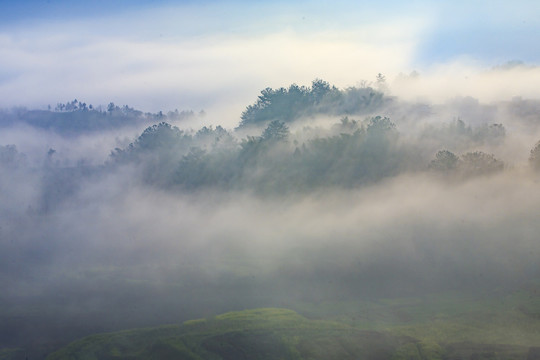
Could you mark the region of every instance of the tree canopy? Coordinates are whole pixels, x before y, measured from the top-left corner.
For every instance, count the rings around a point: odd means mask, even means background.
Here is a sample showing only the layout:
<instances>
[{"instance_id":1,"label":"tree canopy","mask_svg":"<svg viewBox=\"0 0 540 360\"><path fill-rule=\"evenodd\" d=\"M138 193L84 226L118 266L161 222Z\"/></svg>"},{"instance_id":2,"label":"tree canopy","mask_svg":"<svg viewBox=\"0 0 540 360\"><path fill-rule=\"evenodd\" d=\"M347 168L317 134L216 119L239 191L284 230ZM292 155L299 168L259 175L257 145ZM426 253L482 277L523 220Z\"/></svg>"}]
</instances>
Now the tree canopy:
<instances>
[{"instance_id":1,"label":"tree canopy","mask_svg":"<svg viewBox=\"0 0 540 360\"><path fill-rule=\"evenodd\" d=\"M262 90L255 103L247 107L241 116L240 128L258 125L264 125L271 121L276 120L288 123L300 117L322 114L338 115L357 114L362 114L371 112L382 107L389 99L385 97L382 92L377 91L370 87L360 88L353 87L341 90L321 79L317 79L312 82L311 87L300 86L293 84L286 88L282 87L278 89L267 88Z\"/></svg>"}]
</instances>

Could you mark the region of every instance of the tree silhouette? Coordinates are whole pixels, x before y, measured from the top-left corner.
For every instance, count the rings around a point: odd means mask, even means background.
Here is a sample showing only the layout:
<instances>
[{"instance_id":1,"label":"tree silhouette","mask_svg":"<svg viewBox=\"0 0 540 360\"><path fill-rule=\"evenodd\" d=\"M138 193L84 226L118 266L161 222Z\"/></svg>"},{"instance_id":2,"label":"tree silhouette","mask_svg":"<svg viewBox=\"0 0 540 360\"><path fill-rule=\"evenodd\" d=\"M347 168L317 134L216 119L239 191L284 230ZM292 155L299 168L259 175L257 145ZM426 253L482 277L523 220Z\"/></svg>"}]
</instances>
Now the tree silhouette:
<instances>
[{"instance_id":1,"label":"tree silhouette","mask_svg":"<svg viewBox=\"0 0 540 360\"><path fill-rule=\"evenodd\" d=\"M263 140L270 141L279 141L286 140L289 135L289 128L285 124L285 123L278 120L273 120L263 132L261 136Z\"/></svg>"},{"instance_id":2,"label":"tree silhouette","mask_svg":"<svg viewBox=\"0 0 540 360\"><path fill-rule=\"evenodd\" d=\"M533 149L531 149L530 153L529 162L533 169L539 172L540 168L540 141L538 141Z\"/></svg>"},{"instance_id":3,"label":"tree silhouette","mask_svg":"<svg viewBox=\"0 0 540 360\"><path fill-rule=\"evenodd\" d=\"M455 170L457 167L459 162L459 158L455 154L450 151L446 150L440 150L435 154L435 159L430 162L429 168L435 170L444 172L451 171Z\"/></svg>"}]
</instances>

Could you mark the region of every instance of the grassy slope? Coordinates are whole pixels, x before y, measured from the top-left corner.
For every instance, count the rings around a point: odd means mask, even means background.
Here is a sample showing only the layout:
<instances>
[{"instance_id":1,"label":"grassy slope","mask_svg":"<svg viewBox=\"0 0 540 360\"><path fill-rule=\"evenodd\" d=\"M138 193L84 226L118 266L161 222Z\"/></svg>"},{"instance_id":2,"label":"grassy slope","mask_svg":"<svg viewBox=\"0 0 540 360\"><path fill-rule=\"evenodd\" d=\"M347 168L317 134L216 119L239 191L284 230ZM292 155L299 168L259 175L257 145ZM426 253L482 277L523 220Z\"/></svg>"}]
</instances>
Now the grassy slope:
<instances>
[{"instance_id":1,"label":"grassy slope","mask_svg":"<svg viewBox=\"0 0 540 360\"><path fill-rule=\"evenodd\" d=\"M540 344L540 302L534 289L500 296L467 297L449 294L441 294L419 298L386 299L369 302L343 303L297 304L296 308L307 317L290 310L280 309L259 309L228 313L211 318L188 321L182 324L96 335L79 340L49 356L48 360L71 359L306 359L522 359L534 358Z\"/></svg>"},{"instance_id":2,"label":"grassy slope","mask_svg":"<svg viewBox=\"0 0 540 360\"><path fill-rule=\"evenodd\" d=\"M256 309L228 313L208 319L189 321L179 326L167 326L149 329L140 329L107 334L94 335L75 342L49 356L48 360L69 359L231 359L346 359L367 358L388 359L401 346L415 342L410 337L398 337L376 332L356 329L348 325L336 322L316 320L309 320L293 311L284 309Z\"/></svg>"},{"instance_id":3,"label":"grassy slope","mask_svg":"<svg viewBox=\"0 0 540 360\"><path fill-rule=\"evenodd\" d=\"M369 302L334 304L304 304L297 308L300 312L311 318L322 317L349 324L357 328L389 332L395 335L405 335L429 342L444 343L469 342L531 346L540 346L540 291L536 288L506 294L465 295L461 294L438 294L414 298L385 299Z\"/></svg>"}]
</instances>

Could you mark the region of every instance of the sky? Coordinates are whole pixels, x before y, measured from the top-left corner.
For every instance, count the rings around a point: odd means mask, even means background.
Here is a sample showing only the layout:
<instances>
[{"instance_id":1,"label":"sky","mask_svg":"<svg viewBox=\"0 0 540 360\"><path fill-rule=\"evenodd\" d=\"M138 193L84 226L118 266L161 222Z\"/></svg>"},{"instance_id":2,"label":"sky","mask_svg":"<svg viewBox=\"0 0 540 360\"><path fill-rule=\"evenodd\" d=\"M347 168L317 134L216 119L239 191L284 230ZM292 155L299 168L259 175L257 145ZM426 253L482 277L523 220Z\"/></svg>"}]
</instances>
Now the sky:
<instances>
[{"instance_id":1,"label":"sky","mask_svg":"<svg viewBox=\"0 0 540 360\"><path fill-rule=\"evenodd\" d=\"M364 1L257 1L107 1L77 2L62 0L2 1L0 9L0 108L23 106L37 108L77 99L96 105L112 102L121 105L127 104L144 111L203 110L224 117L220 123L235 122L244 108L255 100L259 91L267 87L287 86L292 83L307 85L317 77L343 88L373 81L378 73L384 74L395 95L413 98L430 98L437 101L447 97L471 95L489 101L517 96L536 97L537 91L533 85L539 78L540 46L534 35L540 33L539 3L534 1L452 1L381 1L376 3ZM413 71L421 75L422 81L409 82Z\"/></svg>"}]
</instances>

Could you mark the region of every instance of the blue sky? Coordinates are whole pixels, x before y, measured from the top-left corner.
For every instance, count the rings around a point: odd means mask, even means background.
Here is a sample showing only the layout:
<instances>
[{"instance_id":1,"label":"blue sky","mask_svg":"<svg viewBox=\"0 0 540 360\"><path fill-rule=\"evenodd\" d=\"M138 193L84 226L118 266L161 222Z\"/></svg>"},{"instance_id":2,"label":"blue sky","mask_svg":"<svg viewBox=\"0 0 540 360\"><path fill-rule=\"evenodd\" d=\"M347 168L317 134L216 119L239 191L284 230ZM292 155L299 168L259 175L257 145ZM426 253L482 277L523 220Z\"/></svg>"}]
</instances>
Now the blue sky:
<instances>
[{"instance_id":1,"label":"blue sky","mask_svg":"<svg viewBox=\"0 0 540 360\"><path fill-rule=\"evenodd\" d=\"M331 1L258 1L146 1L140 0L79 2L62 0L0 1L0 106L43 106L77 97L92 103L127 103L149 111L161 109L226 107L238 111L255 97L258 91L267 86L285 86L291 83L307 84L317 76L343 87L356 85L363 80L372 80L378 72L384 73L390 81L416 70L433 84L486 71L510 61L523 61L531 71L540 63L540 43L536 40L540 31L540 3L533 1L407 1ZM430 91L426 84L416 91Z\"/></svg>"},{"instance_id":2,"label":"blue sky","mask_svg":"<svg viewBox=\"0 0 540 360\"><path fill-rule=\"evenodd\" d=\"M357 22L377 20L390 22L397 17L430 17L432 27L423 39L415 60L424 65L432 61L443 61L464 55L473 56L488 63L492 60L521 60L535 63L540 61L540 42L534 41L540 32L540 4L535 1L456 1L448 2L408 1L352 2L344 1L332 2L310 1L298 2L260 1L255 3L247 1L222 2L214 1L126 0L97 0L93 1L43 0L11 1L1 0L0 5L0 29L9 32L12 27L29 26L42 22L57 22L107 18L138 11L146 11L167 7L199 9L199 15L204 17L205 7L229 8L229 13L222 14L231 18L212 23L209 30L220 31L247 30L264 26L272 29L272 24L283 26L281 22L275 22L276 18L266 18L266 14L256 14L256 8L273 9L269 12L283 19L289 17L291 21L290 25L301 31L303 27L293 21L303 22L311 20L322 27L351 27ZM245 14L247 8L249 17L236 17L235 14ZM255 13L249 13L249 9L255 9ZM199 31L209 31L200 27ZM202 24L207 25L203 17Z\"/></svg>"}]
</instances>

